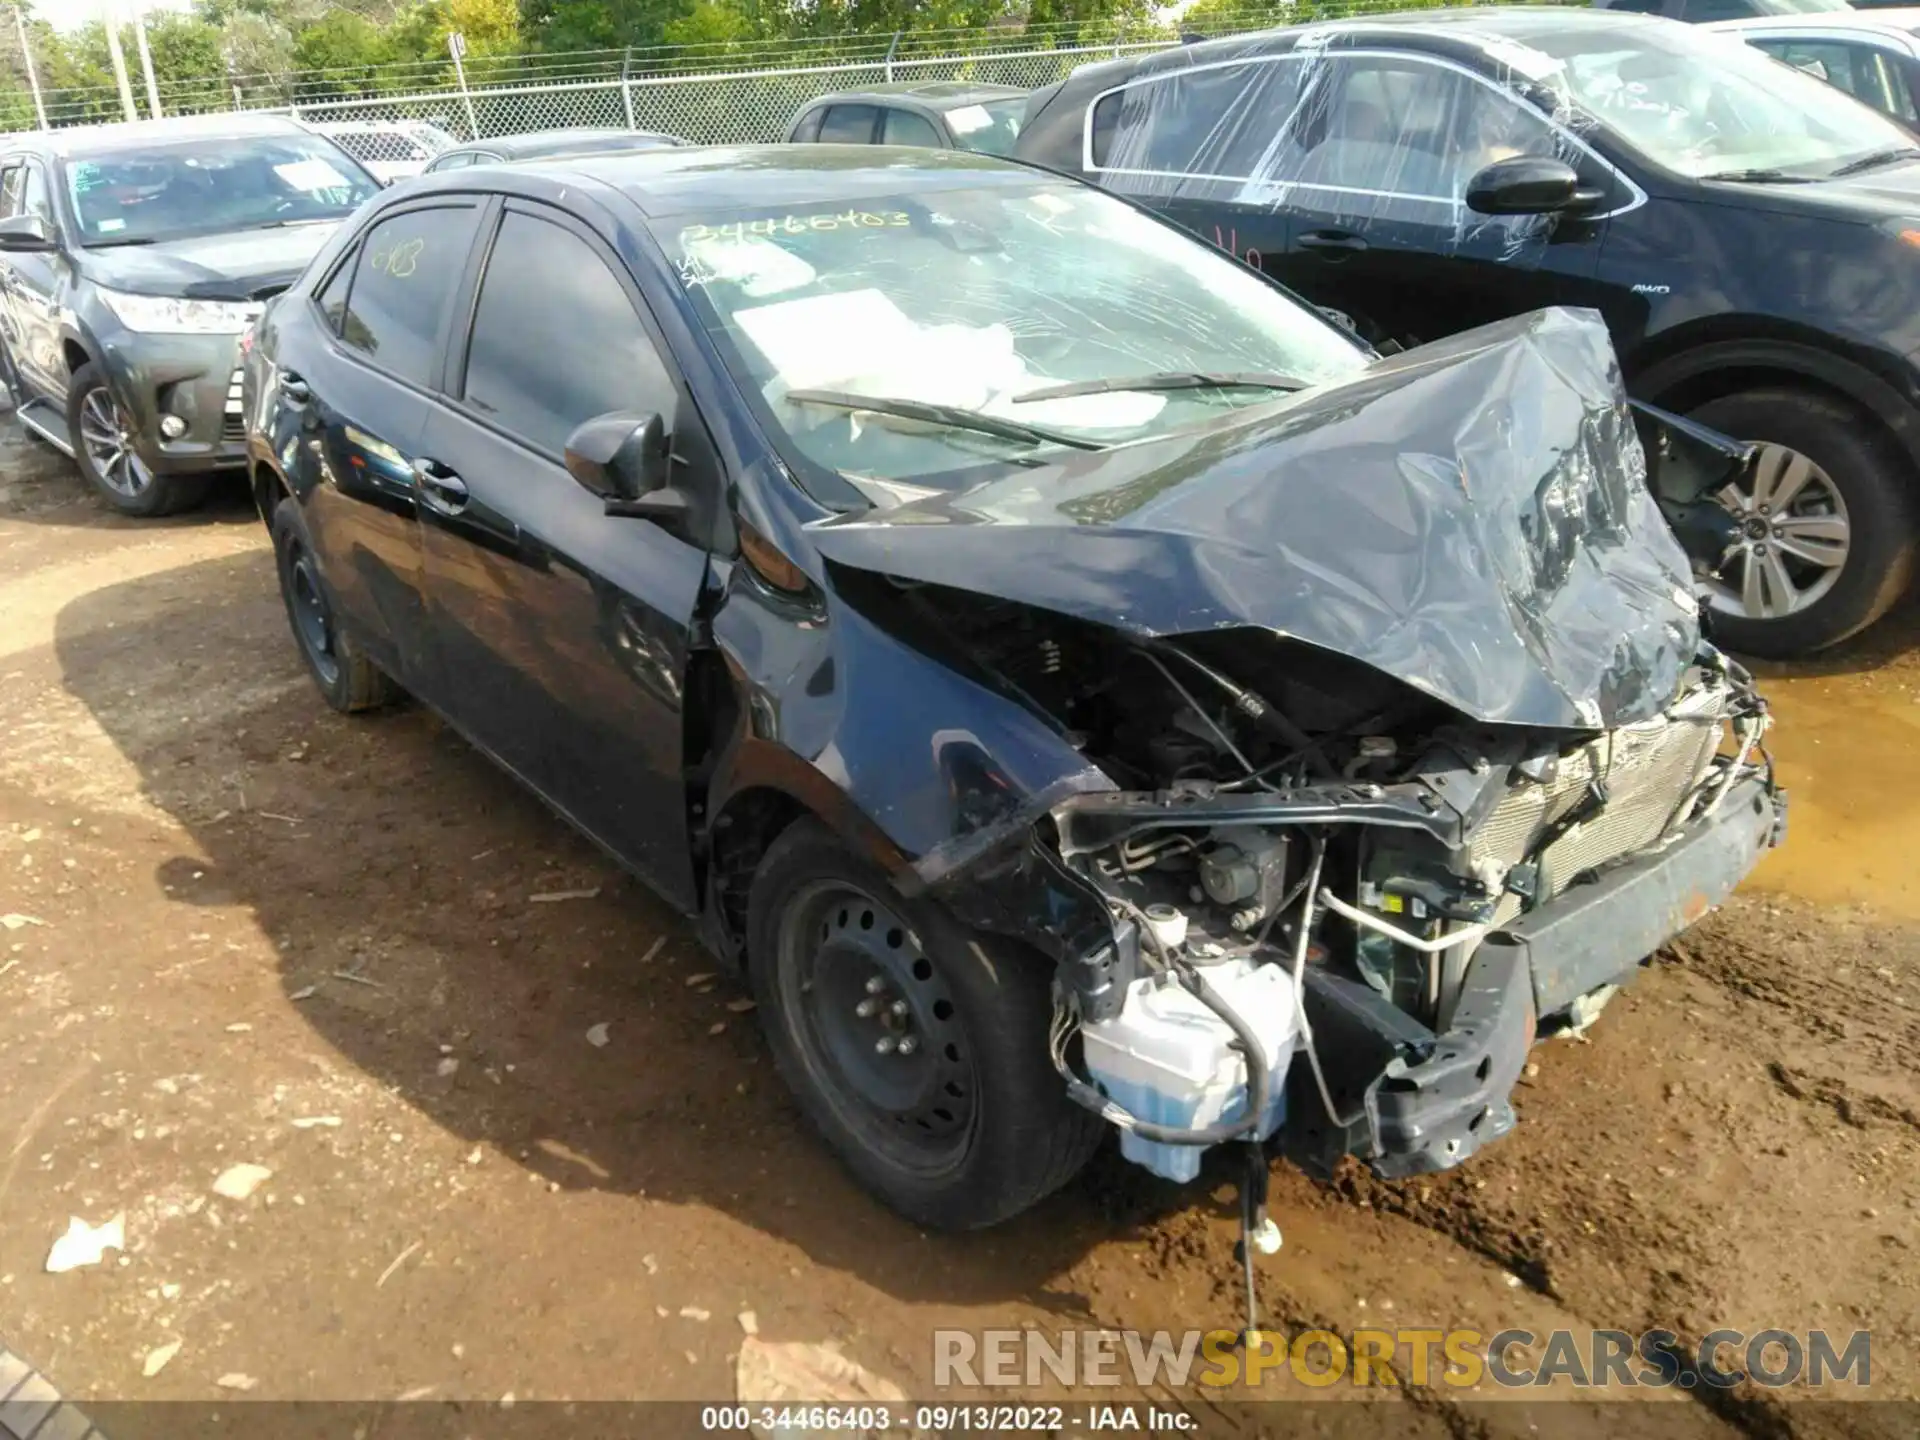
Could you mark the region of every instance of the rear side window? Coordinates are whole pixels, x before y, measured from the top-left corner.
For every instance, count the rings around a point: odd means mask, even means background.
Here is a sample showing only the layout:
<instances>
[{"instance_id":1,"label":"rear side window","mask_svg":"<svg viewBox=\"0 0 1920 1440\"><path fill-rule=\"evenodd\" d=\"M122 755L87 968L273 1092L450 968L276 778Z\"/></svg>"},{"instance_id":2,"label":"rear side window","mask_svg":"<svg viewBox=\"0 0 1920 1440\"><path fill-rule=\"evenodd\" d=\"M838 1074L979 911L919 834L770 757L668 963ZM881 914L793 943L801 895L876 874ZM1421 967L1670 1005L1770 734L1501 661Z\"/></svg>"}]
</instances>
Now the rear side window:
<instances>
[{"instance_id":1,"label":"rear side window","mask_svg":"<svg viewBox=\"0 0 1920 1440\"><path fill-rule=\"evenodd\" d=\"M430 172L440 172L460 168L465 168L475 163L477 158L472 152L453 152L440 157L427 167Z\"/></svg>"},{"instance_id":2,"label":"rear side window","mask_svg":"<svg viewBox=\"0 0 1920 1440\"><path fill-rule=\"evenodd\" d=\"M1275 60L1195 70L1136 84L1101 98L1091 117L1092 160L1095 168L1241 180L1257 177L1267 169L1279 133L1296 109L1303 66L1289 56Z\"/></svg>"},{"instance_id":3,"label":"rear side window","mask_svg":"<svg viewBox=\"0 0 1920 1440\"><path fill-rule=\"evenodd\" d=\"M537 449L559 456L571 431L584 421L617 410L658 412L671 426L675 392L670 376L624 289L596 249L567 228L511 210L504 216L479 292L466 371L465 400L469 406Z\"/></svg>"},{"instance_id":4,"label":"rear side window","mask_svg":"<svg viewBox=\"0 0 1920 1440\"><path fill-rule=\"evenodd\" d=\"M446 321L475 232L477 212L470 205L406 211L376 223L361 240L352 267L351 288L339 330L341 342L368 355L380 368L419 386L428 384L435 368Z\"/></svg>"},{"instance_id":5,"label":"rear side window","mask_svg":"<svg viewBox=\"0 0 1920 1440\"><path fill-rule=\"evenodd\" d=\"M884 113L882 144L944 149L943 141L932 123L917 113L889 107Z\"/></svg>"},{"instance_id":6,"label":"rear side window","mask_svg":"<svg viewBox=\"0 0 1920 1440\"><path fill-rule=\"evenodd\" d=\"M825 112L821 108L816 108L803 117L794 130L792 138L795 142L810 143L818 141Z\"/></svg>"},{"instance_id":7,"label":"rear side window","mask_svg":"<svg viewBox=\"0 0 1920 1440\"><path fill-rule=\"evenodd\" d=\"M837 105L827 108L822 121L818 138L823 143L843 143L872 144L874 127L877 116L876 108L869 105Z\"/></svg>"}]
</instances>

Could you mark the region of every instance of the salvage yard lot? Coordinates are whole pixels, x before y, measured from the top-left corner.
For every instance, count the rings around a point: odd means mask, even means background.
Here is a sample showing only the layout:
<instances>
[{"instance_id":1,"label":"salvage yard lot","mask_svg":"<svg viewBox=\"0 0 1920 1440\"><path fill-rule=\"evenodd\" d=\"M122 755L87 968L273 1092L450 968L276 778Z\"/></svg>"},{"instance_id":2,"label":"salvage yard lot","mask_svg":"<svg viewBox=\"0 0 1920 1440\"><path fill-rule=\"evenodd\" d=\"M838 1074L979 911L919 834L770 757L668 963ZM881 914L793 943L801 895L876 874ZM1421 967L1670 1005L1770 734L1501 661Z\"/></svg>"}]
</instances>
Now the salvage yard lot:
<instances>
[{"instance_id":1,"label":"salvage yard lot","mask_svg":"<svg viewBox=\"0 0 1920 1440\"><path fill-rule=\"evenodd\" d=\"M1239 1311L1229 1168L1181 1191L1104 1155L1064 1193L995 1233L926 1236L866 1198L800 1127L742 998L677 919L419 707L349 721L321 706L289 641L265 535L237 490L206 512L159 524L120 521L84 494L66 462L8 428L0 444L0 912L24 918L0 937L0 1335L77 1399L211 1397L220 1377L252 1379L251 1398L730 1398L743 1314L768 1338L832 1343L917 1397L933 1398L933 1329L1233 1327ZM1911 608L1860 644L1768 679L1793 817L1789 845L1731 905L1684 937L1578 1042L1544 1046L1519 1093L1520 1127L1457 1173L1386 1185L1351 1169L1325 1187L1278 1167L1273 1208L1287 1245L1261 1268L1268 1317L1284 1325L1672 1329L1872 1330L1875 1394L1920 1399L1920 968L1920 622ZM1671 1433L1837 1435L1890 1423L1858 1406L1810 1409L1747 1389L1675 1404ZM1431 1391L1397 1410L1396 1433L1523 1435L1540 1416L1464 1413ZM97 1225L124 1211L127 1249L96 1268L45 1274L48 1247L73 1214ZM213 1180L240 1162L273 1172L249 1200L214 1197ZM1586 1401L1555 1414L1612 1433ZM1240 1423L1184 1396L1222 1434ZM178 1341L166 1367L144 1379L148 1355Z\"/></svg>"}]
</instances>

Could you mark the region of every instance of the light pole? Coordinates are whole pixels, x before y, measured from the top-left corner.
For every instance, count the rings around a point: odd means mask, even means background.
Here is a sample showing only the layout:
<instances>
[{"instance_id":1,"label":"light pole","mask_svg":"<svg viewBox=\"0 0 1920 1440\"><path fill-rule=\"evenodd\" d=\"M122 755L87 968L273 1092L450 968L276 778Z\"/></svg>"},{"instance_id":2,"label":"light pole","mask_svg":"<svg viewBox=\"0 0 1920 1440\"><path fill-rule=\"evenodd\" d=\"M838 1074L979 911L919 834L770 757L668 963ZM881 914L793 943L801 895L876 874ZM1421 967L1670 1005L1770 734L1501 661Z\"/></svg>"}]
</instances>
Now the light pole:
<instances>
[{"instance_id":1,"label":"light pole","mask_svg":"<svg viewBox=\"0 0 1920 1440\"><path fill-rule=\"evenodd\" d=\"M138 50L143 70L151 116L155 119L161 118L162 110L143 14L144 0L134 0L134 24Z\"/></svg>"},{"instance_id":2,"label":"light pole","mask_svg":"<svg viewBox=\"0 0 1920 1440\"><path fill-rule=\"evenodd\" d=\"M118 19L117 6L110 4L105 7L105 28L111 62L126 121L133 122L139 118L129 80L125 58L118 34Z\"/></svg>"},{"instance_id":3,"label":"light pole","mask_svg":"<svg viewBox=\"0 0 1920 1440\"><path fill-rule=\"evenodd\" d=\"M14 8L14 18L36 113L38 129L45 131L48 127L46 113L26 28L23 7L17 3Z\"/></svg>"}]
</instances>

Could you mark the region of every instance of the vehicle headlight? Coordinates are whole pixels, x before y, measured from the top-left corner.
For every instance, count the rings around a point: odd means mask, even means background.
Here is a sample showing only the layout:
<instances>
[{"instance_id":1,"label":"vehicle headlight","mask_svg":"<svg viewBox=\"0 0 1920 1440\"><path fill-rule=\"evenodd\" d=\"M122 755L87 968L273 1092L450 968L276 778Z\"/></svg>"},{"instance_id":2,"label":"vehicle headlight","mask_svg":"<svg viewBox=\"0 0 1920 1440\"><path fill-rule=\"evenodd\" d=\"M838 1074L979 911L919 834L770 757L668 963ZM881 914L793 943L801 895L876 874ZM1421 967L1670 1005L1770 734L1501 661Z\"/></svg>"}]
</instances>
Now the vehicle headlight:
<instances>
[{"instance_id":1,"label":"vehicle headlight","mask_svg":"<svg viewBox=\"0 0 1920 1440\"><path fill-rule=\"evenodd\" d=\"M259 303L173 298L126 293L100 288L97 293L123 324L135 332L169 334L238 335L263 312Z\"/></svg>"}]
</instances>

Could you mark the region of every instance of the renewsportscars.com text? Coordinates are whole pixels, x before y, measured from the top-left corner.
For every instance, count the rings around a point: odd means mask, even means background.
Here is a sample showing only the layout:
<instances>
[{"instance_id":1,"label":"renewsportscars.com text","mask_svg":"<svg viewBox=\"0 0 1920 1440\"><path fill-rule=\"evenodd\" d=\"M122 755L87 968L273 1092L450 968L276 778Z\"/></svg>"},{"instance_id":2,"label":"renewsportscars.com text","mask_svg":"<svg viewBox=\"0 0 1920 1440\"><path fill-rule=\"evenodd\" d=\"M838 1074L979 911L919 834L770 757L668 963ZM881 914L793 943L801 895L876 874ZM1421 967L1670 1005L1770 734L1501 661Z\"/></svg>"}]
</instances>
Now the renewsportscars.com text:
<instances>
[{"instance_id":1,"label":"renewsportscars.com text","mask_svg":"<svg viewBox=\"0 0 1920 1440\"><path fill-rule=\"evenodd\" d=\"M1747 1381L1774 1389L1791 1385L1867 1387L1871 1384L1871 1335L1861 1330L1839 1337L1823 1332L1715 1330L1694 1344L1663 1328L1637 1334L1616 1330L1534 1332L1517 1328L1488 1333L1470 1329L1404 1328L1261 1333L1244 1349L1236 1331L1066 1331L1052 1336L1035 1330L934 1331L934 1376L936 1387L1135 1386L1257 1386L1283 1378L1309 1387L1431 1385L1470 1388L1487 1381L1508 1389L1562 1384L1603 1388L1728 1388Z\"/></svg>"}]
</instances>

